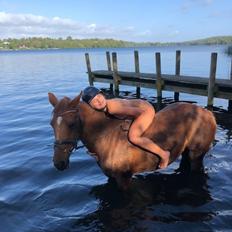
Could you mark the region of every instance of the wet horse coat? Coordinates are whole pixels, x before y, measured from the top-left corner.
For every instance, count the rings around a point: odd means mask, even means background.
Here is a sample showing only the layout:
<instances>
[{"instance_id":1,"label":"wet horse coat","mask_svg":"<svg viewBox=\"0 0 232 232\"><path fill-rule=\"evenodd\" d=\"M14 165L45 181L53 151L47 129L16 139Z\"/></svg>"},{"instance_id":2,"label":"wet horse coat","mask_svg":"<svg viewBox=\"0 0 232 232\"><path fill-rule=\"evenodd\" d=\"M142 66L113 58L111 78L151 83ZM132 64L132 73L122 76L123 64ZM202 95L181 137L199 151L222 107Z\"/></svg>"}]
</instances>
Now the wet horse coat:
<instances>
[{"instance_id":1,"label":"wet horse coat","mask_svg":"<svg viewBox=\"0 0 232 232\"><path fill-rule=\"evenodd\" d=\"M100 167L107 176L115 179L118 184L123 188L127 187L133 174L148 171L157 170L160 160L158 156L142 149L130 143L127 136L128 132L125 128L129 126L124 120L120 120L116 118L107 116L104 112L100 112L93 109L87 104L80 101L80 95L72 100L66 97L59 101L54 94L49 93L49 102L54 106L54 111L51 123L53 127L56 141L70 141L81 140L88 149L95 157ZM178 156L182 154L182 158L180 168L183 171L197 171L202 170L202 161L205 154L209 149L215 135L216 129L216 123L213 114L209 111L193 104L185 103L173 103L157 113L152 123L143 135L146 136L159 145L162 149L170 151L170 157L169 164L176 160ZM68 165L69 157L73 148L73 143L64 143L60 142L61 146L54 147L54 164L59 169L65 169Z\"/></svg>"}]
</instances>

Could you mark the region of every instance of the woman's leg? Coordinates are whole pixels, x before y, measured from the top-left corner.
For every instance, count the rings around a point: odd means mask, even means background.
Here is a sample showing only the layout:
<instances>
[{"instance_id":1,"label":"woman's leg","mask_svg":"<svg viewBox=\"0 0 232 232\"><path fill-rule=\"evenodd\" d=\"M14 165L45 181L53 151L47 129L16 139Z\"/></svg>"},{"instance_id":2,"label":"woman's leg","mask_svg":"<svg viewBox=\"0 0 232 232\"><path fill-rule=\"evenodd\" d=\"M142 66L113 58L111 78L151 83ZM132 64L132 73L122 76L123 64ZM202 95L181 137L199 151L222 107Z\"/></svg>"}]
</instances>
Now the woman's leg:
<instances>
[{"instance_id":1,"label":"woman's leg","mask_svg":"<svg viewBox=\"0 0 232 232\"><path fill-rule=\"evenodd\" d=\"M161 161L159 167L163 168L167 167L169 159L170 152L162 149L150 139L142 136L145 131L150 125L155 115L155 111L154 111L153 107L148 107L148 109L144 111L141 115L134 120L130 128L128 136L130 141L134 144L149 151L158 155L161 157Z\"/></svg>"}]
</instances>

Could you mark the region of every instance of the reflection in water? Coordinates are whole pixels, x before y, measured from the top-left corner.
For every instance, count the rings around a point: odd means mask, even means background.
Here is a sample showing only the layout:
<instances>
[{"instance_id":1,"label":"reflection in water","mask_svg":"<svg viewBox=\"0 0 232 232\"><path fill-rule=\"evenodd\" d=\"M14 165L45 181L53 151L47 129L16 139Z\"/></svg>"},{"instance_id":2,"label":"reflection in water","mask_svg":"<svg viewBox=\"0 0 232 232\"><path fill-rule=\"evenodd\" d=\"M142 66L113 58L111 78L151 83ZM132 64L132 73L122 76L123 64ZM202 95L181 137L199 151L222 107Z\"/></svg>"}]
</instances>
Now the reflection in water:
<instances>
[{"instance_id":1,"label":"reflection in water","mask_svg":"<svg viewBox=\"0 0 232 232\"><path fill-rule=\"evenodd\" d=\"M64 50L30 51L1 52L0 57L1 76L0 81L1 90L0 95L1 102L0 113L1 142L0 171L0 232L29 231L37 232L104 231L226 231L231 231L232 199L231 175L232 158L231 154L232 148L232 115L220 109L213 109L218 123L218 127L215 145L205 157L204 162L208 175L184 177L179 174L157 174L139 175L134 178L132 192L125 194L121 193L113 183L95 186L99 183L105 183L105 177L92 159L79 150L72 158L72 163L70 169L63 172L58 172L53 168L51 159L52 147L46 144L52 144L53 136L49 123L51 108L47 100L47 92L53 91L60 97L64 95L73 97L88 84L84 55L86 51L91 53L93 65L96 69L105 69L105 49L70 49ZM138 48L141 55L141 71L148 72L154 72L154 52L162 51L162 73L173 73L175 50L182 49L184 57L181 70L184 75L196 75L208 77L209 59L212 49L218 51L220 63L217 72L218 77L228 77L231 60L222 53L225 47L213 46ZM109 49L119 53L119 70L134 70L133 55L133 48L127 49ZM154 89L141 89L142 98L150 101L158 111L157 101ZM128 98L135 98L135 87L121 87L120 96ZM206 98L181 94L181 99L195 101L199 105L205 106ZM164 91L162 105L173 103L173 93ZM227 109L227 102L222 101L222 107ZM110 86L107 84L96 84L96 86Z\"/></svg>"},{"instance_id":2,"label":"reflection in water","mask_svg":"<svg viewBox=\"0 0 232 232\"><path fill-rule=\"evenodd\" d=\"M172 225L171 229L180 230L188 230L184 226L189 226L189 222L195 231L212 231L212 221L217 215L217 210L208 203L214 200L210 193L208 183L209 177L207 173L198 174L184 175L179 173L165 174L154 173L145 175L137 175L133 180L130 192L121 192L117 187L115 183L109 182L103 185L96 186L92 188L90 195L94 196L99 202L98 209L91 213L85 215L73 222L72 228L76 231L150 231L157 230L161 231L169 229L168 225ZM231 114L219 108L213 108L213 112L216 118L218 126L217 138L220 140L215 140L214 145L221 142L225 139L231 142L232 126ZM157 105L156 99L149 99L150 102L154 104L155 108L158 110L173 102L173 99L163 99L162 105ZM128 98L134 97L128 92L121 92L121 96ZM208 164L212 162L211 166L218 166L214 159L209 156ZM221 136L219 132L223 132Z\"/></svg>"},{"instance_id":3,"label":"reflection in water","mask_svg":"<svg viewBox=\"0 0 232 232\"><path fill-rule=\"evenodd\" d=\"M207 174L197 174L188 176L180 174L156 174L141 175L137 175L133 180L130 192L121 192L114 183L109 182L106 184L93 187L90 194L94 195L99 201L99 207L95 212L91 213L76 221L73 227L79 230L102 231L146 231L148 228L146 224L150 226L155 223L174 223L179 221L190 222L198 222L198 226L200 226L202 222L210 220L215 214L206 207L204 210L204 205L212 200L208 187L207 182L208 177ZM176 209L178 205L178 212Z\"/></svg>"}]
</instances>

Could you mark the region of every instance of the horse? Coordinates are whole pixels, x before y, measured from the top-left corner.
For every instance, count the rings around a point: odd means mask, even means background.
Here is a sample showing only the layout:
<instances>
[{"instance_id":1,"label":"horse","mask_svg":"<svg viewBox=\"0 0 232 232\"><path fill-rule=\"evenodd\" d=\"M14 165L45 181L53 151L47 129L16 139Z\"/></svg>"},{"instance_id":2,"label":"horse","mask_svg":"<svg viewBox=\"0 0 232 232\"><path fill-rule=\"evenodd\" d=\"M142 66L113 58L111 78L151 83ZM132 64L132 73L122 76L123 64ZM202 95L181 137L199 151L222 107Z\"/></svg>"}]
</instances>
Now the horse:
<instances>
[{"instance_id":1,"label":"horse","mask_svg":"<svg viewBox=\"0 0 232 232\"><path fill-rule=\"evenodd\" d=\"M53 161L55 167L59 170L63 170L69 167L69 158L72 152L77 146L79 139L88 150L91 155L95 157L98 164L105 175L116 182L121 189L128 189L133 175L139 173L150 171L154 171L158 169L160 160L159 156L132 144L128 139L128 130L133 120L125 120L114 117L92 108L86 103L80 100L81 93L73 99L65 97L60 100L52 93L48 93L49 102L54 107L50 124L53 128L55 137ZM179 168L179 172L202 172L203 168L203 159L206 153L208 152L215 137L216 129L216 121L212 112L197 105L183 102L179 102L168 105L157 113L148 129L144 132L144 136L148 137L163 149L170 151L169 165L181 155L182 156Z\"/></svg>"}]
</instances>

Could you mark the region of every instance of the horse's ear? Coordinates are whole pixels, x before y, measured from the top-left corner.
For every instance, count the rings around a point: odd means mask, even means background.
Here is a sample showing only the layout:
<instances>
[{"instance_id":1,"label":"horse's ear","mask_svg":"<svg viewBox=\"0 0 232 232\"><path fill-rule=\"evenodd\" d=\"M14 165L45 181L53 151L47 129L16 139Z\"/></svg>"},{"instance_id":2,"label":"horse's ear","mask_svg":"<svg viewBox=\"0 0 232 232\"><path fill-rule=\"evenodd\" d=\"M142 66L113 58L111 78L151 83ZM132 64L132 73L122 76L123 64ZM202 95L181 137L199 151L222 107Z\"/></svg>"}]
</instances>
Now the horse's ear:
<instances>
[{"instance_id":1,"label":"horse's ear","mask_svg":"<svg viewBox=\"0 0 232 232\"><path fill-rule=\"evenodd\" d=\"M82 95L82 90L79 95L73 99L70 103L70 107L72 108L76 108L80 101L80 99Z\"/></svg>"},{"instance_id":2,"label":"horse's ear","mask_svg":"<svg viewBox=\"0 0 232 232\"><path fill-rule=\"evenodd\" d=\"M54 108L58 102L58 100L56 96L52 93L48 93L49 102L53 105Z\"/></svg>"}]
</instances>

